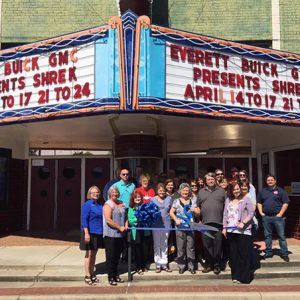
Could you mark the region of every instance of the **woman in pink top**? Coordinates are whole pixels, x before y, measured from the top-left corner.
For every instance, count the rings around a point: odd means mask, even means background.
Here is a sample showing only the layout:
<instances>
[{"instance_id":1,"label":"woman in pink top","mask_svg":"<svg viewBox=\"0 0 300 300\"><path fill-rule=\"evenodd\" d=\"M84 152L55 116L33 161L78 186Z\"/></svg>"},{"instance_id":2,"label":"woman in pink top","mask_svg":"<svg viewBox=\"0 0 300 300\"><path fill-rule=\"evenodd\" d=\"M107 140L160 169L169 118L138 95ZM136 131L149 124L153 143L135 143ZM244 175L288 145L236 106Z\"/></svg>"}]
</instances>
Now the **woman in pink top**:
<instances>
[{"instance_id":1,"label":"woman in pink top","mask_svg":"<svg viewBox=\"0 0 300 300\"><path fill-rule=\"evenodd\" d=\"M223 234L228 241L229 245L229 257L231 270L231 274L233 283L245 283L247 284L251 282L253 278L253 272L251 267L252 259L252 245L251 226L254 213L254 208L252 203L250 197L243 195L240 185L235 182L228 185L228 198L226 199L223 217Z\"/></svg>"}]
</instances>

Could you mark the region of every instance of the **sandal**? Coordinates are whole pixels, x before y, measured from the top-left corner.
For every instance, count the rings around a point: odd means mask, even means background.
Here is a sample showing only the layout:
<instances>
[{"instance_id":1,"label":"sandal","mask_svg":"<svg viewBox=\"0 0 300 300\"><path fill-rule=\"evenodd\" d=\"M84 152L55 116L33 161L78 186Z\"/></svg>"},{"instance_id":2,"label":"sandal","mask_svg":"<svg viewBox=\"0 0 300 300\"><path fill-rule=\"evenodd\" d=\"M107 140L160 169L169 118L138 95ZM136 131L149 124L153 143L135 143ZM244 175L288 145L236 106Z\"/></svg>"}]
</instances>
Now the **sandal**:
<instances>
[{"instance_id":1,"label":"sandal","mask_svg":"<svg viewBox=\"0 0 300 300\"><path fill-rule=\"evenodd\" d=\"M91 286L96 284L92 279L92 277L90 276L85 276L84 278L84 282L89 285Z\"/></svg>"},{"instance_id":2,"label":"sandal","mask_svg":"<svg viewBox=\"0 0 300 300\"><path fill-rule=\"evenodd\" d=\"M156 267L156 268L155 272L158 273L162 272L161 271L161 268L160 267Z\"/></svg>"},{"instance_id":3,"label":"sandal","mask_svg":"<svg viewBox=\"0 0 300 300\"><path fill-rule=\"evenodd\" d=\"M94 273L91 277L91 280L96 283L100 283L100 281L96 276Z\"/></svg>"},{"instance_id":4,"label":"sandal","mask_svg":"<svg viewBox=\"0 0 300 300\"><path fill-rule=\"evenodd\" d=\"M115 282L120 283L124 283L125 281L118 276L117 275L114 279Z\"/></svg>"},{"instance_id":5,"label":"sandal","mask_svg":"<svg viewBox=\"0 0 300 300\"><path fill-rule=\"evenodd\" d=\"M142 269L140 269L136 271L138 273L136 274L143 275L144 275L144 273Z\"/></svg>"},{"instance_id":6,"label":"sandal","mask_svg":"<svg viewBox=\"0 0 300 300\"><path fill-rule=\"evenodd\" d=\"M163 267L162 270L168 272L172 272L172 268L171 270L170 268L166 266L167 267Z\"/></svg>"},{"instance_id":7,"label":"sandal","mask_svg":"<svg viewBox=\"0 0 300 300\"><path fill-rule=\"evenodd\" d=\"M108 281L111 286L117 286L117 283L114 278L108 278Z\"/></svg>"}]
</instances>

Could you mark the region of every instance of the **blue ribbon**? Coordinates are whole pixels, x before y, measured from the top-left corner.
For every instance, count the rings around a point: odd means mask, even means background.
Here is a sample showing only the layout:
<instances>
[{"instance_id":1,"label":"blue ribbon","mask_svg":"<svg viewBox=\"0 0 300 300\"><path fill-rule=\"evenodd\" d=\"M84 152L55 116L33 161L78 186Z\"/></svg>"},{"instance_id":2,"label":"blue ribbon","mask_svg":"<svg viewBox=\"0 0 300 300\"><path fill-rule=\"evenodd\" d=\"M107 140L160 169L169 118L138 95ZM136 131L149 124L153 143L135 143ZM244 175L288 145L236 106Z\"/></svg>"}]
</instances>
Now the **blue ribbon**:
<instances>
[{"instance_id":1,"label":"blue ribbon","mask_svg":"<svg viewBox=\"0 0 300 300\"><path fill-rule=\"evenodd\" d=\"M201 224L198 224L197 228L193 227L194 228L186 227L167 228L165 227L161 228L153 227L128 227L128 230L139 230L146 231L144 230L161 231L175 231L179 230L184 231L198 231L202 232L211 231L217 231L219 230L211 226L202 225L202 226L206 226L201 228ZM237 229L237 226L230 226L228 227L224 227L224 229ZM210 227L208 228L205 227Z\"/></svg>"}]
</instances>

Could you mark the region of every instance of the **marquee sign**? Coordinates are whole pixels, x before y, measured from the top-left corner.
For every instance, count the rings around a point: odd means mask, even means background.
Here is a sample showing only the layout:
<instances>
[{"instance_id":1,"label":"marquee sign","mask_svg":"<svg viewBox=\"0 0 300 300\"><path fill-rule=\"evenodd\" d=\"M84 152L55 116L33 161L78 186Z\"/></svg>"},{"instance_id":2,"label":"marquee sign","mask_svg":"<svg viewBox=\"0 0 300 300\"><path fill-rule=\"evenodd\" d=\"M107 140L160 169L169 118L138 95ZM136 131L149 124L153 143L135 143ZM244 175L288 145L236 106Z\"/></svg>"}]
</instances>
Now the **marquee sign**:
<instances>
[{"instance_id":1,"label":"marquee sign","mask_svg":"<svg viewBox=\"0 0 300 300\"><path fill-rule=\"evenodd\" d=\"M0 66L0 95L1 101L0 112L8 112L14 110L25 108L42 107L46 105L53 105L84 100L89 100L94 98L94 77L95 73L94 69L95 57L94 58L95 47L93 43L87 45L72 47L54 51L46 52L41 55L26 56L19 59L5 61Z\"/></svg>"},{"instance_id":2,"label":"marquee sign","mask_svg":"<svg viewBox=\"0 0 300 300\"><path fill-rule=\"evenodd\" d=\"M139 23L141 27L140 46L139 50L141 54L137 69L139 74L147 77L148 83L144 84L141 80L137 81L138 92L139 96L136 100L136 109L158 109L173 113L196 114L215 118L236 119L265 122L294 124L300 124L300 56L283 52L244 45L153 25L144 21ZM159 85L160 91L156 90L155 85ZM155 75L150 69L156 68ZM152 54L151 61L146 57ZM163 84L158 83L159 79Z\"/></svg>"},{"instance_id":3,"label":"marquee sign","mask_svg":"<svg viewBox=\"0 0 300 300\"><path fill-rule=\"evenodd\" d=\"M118 50L121 22L119 17L111 17L109 25L93 28L83 31L11 49L0 51L0 124L37 120L61 117L78 116L83 114L100 113L109 109L114 110L122 109L122 104L124 92L120 87L124 85L122 81L124 77L119 67L122 63L122 58Z\"/></svg>"},{"instance_id":4,"label":"marquee sign","mask_svg":"<svg viewBox=\"0 0 300 300\"><path fill-rule=\"evenodd\" d=\"M255 108L287 112L299 112L300 104L300 95L299 68L295 66L278 62L248 58L241 56L236 56L225 54L219 51L208 51L199 47L189 47L171 43L166 43L167 56L166 65L166 98L174 98L182 100L209 103L215 103L238 107Z\"/></svg>"}]
</instances>

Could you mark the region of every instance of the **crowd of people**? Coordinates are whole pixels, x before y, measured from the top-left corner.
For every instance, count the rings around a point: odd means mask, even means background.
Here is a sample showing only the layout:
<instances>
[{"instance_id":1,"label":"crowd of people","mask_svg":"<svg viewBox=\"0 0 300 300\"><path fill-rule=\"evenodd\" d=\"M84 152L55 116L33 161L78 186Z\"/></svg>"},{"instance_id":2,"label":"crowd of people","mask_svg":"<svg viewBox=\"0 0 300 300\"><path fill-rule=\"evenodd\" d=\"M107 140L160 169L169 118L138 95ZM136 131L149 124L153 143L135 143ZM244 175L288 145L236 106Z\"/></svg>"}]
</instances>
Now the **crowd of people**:
<instances>
[{"instance_id":1,"label":"crowd of people","mask_svg":"<svg viewBox=\"0 0 300 300\"><path fill-rule=\"evenodd\" d=\"M288 194L282 188L278 187L275 175L269 174L266 178L266 187L258 193L250 182L246 170L240 170L234 167L231 171L231 178L226 179L222 170L217 168L214 172L209 172L203 177L179 183L172 178L162 178L153 184L147 174L140 174L139 178L131 180L129 169L119 170L115 179L107 183L103 191L104 202L100 201L100 190L97 186L93 186L88 190L87 199L82 208L82 231L80 245L80 249L85 251L84 266L85 274L84 281L90 285L96 284L98 280L94 273L96 255L99 248L105 248L108 281L110 285L115 286L125 281L119 276L118 265L121 258L126 259L127 242L125 235L128 230L131 236L131 245L134 253L136 274L142 275L148 271L147 267L149 262L154 261L156 274L162 271L172 272L169 264L170 254L176 251L176 256L175 260L178 265L179 274L189 271L192 275L196 273L199 259L203 266L202 273L212 272L217 275L224 269L224 261L229 263L233 283L242 283L247 284L252 281L254 273L254 260L253 243L258 227L258 222L255 216L256 207L261 217L266 241L265 259L272 257L272 233L273 229L277 230L282 260L289 262L288 250L284 232L285 222L284 214L287 209L289 202ZM160 216L152 226L151 230L135 230L142 226L137 217L136 213L142 203L155 203L160 212ZM196 230L191 230L190 224L197 223L215 229L200 232Z\"/></svg>"}]
</instances>

